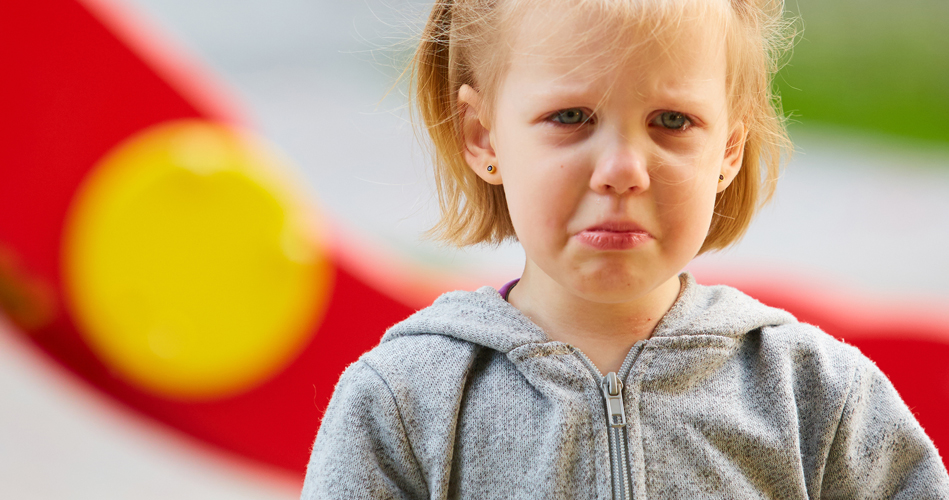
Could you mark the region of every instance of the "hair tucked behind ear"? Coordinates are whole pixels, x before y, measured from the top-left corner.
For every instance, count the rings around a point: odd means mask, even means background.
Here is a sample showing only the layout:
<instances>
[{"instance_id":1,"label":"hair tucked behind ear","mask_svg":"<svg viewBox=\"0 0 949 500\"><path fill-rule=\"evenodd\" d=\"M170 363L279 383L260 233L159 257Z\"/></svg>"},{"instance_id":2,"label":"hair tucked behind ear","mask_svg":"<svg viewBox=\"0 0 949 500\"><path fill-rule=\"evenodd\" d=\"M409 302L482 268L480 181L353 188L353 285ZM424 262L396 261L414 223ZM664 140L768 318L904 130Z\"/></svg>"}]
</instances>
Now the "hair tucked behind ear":
<instances>
[{"instance_id":1,"label":"hair tucked behind ear","mask_svg":"<svg viewBox=\"0 0 949 500\"><path fill-rule=\"evenodd\" d=\"M786 121L781 108L780 99L772 87L772 78L779 68L782 59L794 44L794 20L784 19L784 0L729 0L732 8L734 27L727 32L729 48L729 90L733 120L740 120L747 130L741 169L729 187L717 195L714 214L709 233L699 253L722 249L739 241L746 232L754 215L772 198L782 165L794 148L786 131Z\"/></svg>"},{"instance_id":2,"label":"hair tucked behind ear","mask_svg":"<svg viewBox=\"0 0 949 500\"><path fill-rule=\"evenodd\" d=\"M484 183L466 164L463 154L465 148L457 99L458 90L464 83L478 89L485 87L476 81L473 69L475 63L489 64L489 61L474 61L478 54L471 47L486 44L492 19L493 2L439 0L434 6L413 60L411 77L416 106L433 144L433 158L435 165L435 180L441 214L440 220L426 235L460 246L482 243L499 243L508 238L516 238L509 214L502 186Z\"/></svg>"}]
</instances>

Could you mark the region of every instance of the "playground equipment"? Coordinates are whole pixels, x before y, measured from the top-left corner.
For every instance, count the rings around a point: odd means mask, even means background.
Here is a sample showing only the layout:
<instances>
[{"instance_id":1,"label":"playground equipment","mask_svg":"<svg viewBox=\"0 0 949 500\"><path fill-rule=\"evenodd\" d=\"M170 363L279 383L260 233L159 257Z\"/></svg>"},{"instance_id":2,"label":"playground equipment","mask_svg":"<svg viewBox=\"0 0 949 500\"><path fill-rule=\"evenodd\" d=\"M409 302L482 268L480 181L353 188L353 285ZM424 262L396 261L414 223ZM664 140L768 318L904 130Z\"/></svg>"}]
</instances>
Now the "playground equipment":
<instances>
[{"instance_id":1,"label":"playground equipment","mask_svg":"<svg viewBox=\"0 0 949 500\"><path fill-rule=\"evenodd\" d=\"M461 280L430 275L348 240L298 188L288 161L272 149L201 67L167 48L167 43L116 3L103 0L20 1L7 5L0 42L19 49L2 52L4 117L0 130L4 164L0 172L0 308L35 345L80 378L138 412L220 448L293 472L302 472L322 413L343 368L376 344L386 329ZM731 283L765 302L785 309L864 350L890 377L939 447L949 449L949 337L949 320L937 314L871 309L804 286L746 279Z\"/></svg>"}]
</instances>

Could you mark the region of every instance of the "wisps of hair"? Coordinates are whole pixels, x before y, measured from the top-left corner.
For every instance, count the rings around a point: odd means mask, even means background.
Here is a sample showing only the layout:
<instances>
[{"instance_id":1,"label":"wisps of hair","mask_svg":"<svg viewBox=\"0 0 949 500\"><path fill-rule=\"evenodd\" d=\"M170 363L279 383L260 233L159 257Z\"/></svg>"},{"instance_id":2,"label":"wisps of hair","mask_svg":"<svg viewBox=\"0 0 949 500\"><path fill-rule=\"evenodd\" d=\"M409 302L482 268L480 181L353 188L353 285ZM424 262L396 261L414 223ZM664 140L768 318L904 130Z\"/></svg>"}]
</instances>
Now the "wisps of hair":
<instances>
[{"instance_id":1,"label":"wisps of hair","mask_svg":"<svg viewBox=\"0 0 949 500\"><path fill-rule=\"evenodd\" d=\"M501 50L502 34L516 24L516 16L538 6L538 0L437 0L429 17L410 67L412 111L418 114L413 121L421 125L431 138L434 174L441 217L426 235L457 246L485 243L497 244L507 239L516 239L502 186L483 182L464 160L465 146L457 97L461 85L468 84L480 92L489 122L508 51ZM772 197L780 169L792 149L778 97L772 87L772 79L793 41L793 22L783 18L784 0L719 0L729 13L724 17L728 51L728 85L731 118L743 122L746 132L742 167L730 186L717 196L712 223L700 253L725 248L742 238L756 212ZM680 23L686 11L703 12L716 3L703 0L562 0L563 6L647 24L662 20ZM628 53L633 49L618 36L611 39L615 47L605 47ZM652 25L655 35L669 26ZM640 18L648 13L661 15L650 20ZM551 9L550 0L543 0L544 9Z\"/></svg>"},{"instance_id":2,"label":"wisps of hair","mask_svg":"<svg viewBox=\"0 0 949 500\"><path fill-rule=\"evenodd\" d=\"M788 135L780 98L773 86L773 78L789 54L795 39L795 20L784 17L784 0L729 0L736 26L727 30L729 49L729 95L733 115L744 123L746 135L741 169L729 187L717 195L714 214L708 235L699 253L723 249L739 241L745 234L754 215L772 199L782 166L793 152L793 145Z\"/></svg>"},{"instance_id":3,"label":"wisps of hair","mask_svg":"<svg viewBox=\"0 0 949 500\"><path fill-rule=\"evenodd\" d=\"M410 95L414 100L413 110L418 112L432 141L435 170L434 176L441 216L437 224L427 232L428 236L459 246L487 243L498 244L508 238L516 238L509 214L503 188L483 182L468 166L463 156L465 146L461 128L461 119L457 104L457 92L464 83L479 88L472 70L478 61L471 60L478 55L471 50L472 45L486 44L495 2L456 0L438 0L434 6L413 59L411 75L412 90ZM491 61L482 61L483 66Z\"/></svg>"}]
</instances>

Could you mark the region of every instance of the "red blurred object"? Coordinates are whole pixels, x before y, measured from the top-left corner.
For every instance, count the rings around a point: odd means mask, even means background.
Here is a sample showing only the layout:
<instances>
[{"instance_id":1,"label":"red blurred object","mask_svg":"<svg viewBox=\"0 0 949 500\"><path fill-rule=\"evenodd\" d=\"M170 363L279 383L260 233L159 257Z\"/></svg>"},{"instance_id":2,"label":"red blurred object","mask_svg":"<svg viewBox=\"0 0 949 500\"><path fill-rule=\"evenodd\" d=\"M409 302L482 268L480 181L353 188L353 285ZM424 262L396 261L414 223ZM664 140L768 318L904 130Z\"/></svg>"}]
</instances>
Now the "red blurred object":
<instances>
[{"instance_id":1,"label":"red blurred object","mask_svg":"<svg viewBox=\"0 0 949 500\"><path fill-rule=\"evenodd\" d=\"M220 100L210 79L158 46L145 27L136 24L124 13L100 2L84 3L73 0L12 1L5 4L0 28L0 45L17 49L0 51L0 63L8 76L0 80L0 95L3 96L0 148L5 164L0 182L0 245L8 256L4 261L14 262L18 280L41 284L56 295L55 303L63 304L60 264L64 216L80 182L104 153L127 137L154 124L183 118L201 118L220 122L240 122L233 107ZM313 341L285 371L243 395L209 402L173 402L135 389L112 373L90 350L65 310L59 308L26 332L39 347L75 373L122 403L215 446L294 472L303 472L323 408L328 401L337 378L347 364L376 344L385 328L413 312L404 302L393 300L335 265L333 295ZM12 284L13 263L0 270ZM5 310L12 311L10 299L1 304Z\"/></svg>"},{"instance_id":2,"label":"red blurred object","mask_svg":"<svg viewBox=\"0 0 949 500\"><path fill-rule=\"evenodd\" d=\"M4 118L0 126L0 147L5 165L0 175L0 242L4 265L0 267L0 305L13 316L14 306L42 312L33 323L21 323L21 328L39 347L84 380L132 408L213 445L295 473L303 473L321 415L341 371L364 351L375 345L385 328L410 314L433 294L409 286L360 254L365 249L345 248L336 241L334 289L327 311L311 343L285 371L249 392L221 400L197 402L170 401L133 387L111 373L84 343L68 313L55 305L62 304L60 254L64 217L78 185L103 154L122 140L147 127L170 120L196 118L233 123L242 122L233 105L221 100L214 84L195 67L160 47L164 45L128 16L103 1L48 0L5 2L0 29L0 63L8 76L0 81ZM784 308L861 348L887 373L939 447L949 451L949 427L943 417L949 408L949 327L942 320L895 314L872 324L860 319L868 311L813 295L809 289L787 290L772 282L762 285L734 283L764 302ZM16 295L3 292L28 282L30 290L47 291ZM32 309L28 307L32 297L46 297ZM380 277L369 280L374 268Z\"/></svg>"}]
</instances>

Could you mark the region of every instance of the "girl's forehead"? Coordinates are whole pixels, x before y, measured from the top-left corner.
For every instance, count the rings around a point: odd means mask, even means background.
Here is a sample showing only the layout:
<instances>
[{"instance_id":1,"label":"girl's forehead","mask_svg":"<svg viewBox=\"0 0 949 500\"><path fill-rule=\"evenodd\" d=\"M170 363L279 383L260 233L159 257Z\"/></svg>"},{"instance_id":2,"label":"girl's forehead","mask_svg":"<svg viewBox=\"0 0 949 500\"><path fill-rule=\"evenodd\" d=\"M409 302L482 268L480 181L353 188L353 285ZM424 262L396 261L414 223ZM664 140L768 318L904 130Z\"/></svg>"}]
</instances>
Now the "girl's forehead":
<instances>
[{"instance_id":1,"label":"girl's forehead","mask_svg":"<svg viewBox=\"0 0 949 500\"><path fill-rule=\"evenodd\" d=\"M635 72L662 68L672 72L692 70L713 62L724 64L725 39L723 27L713 19L692 15L667 18L666 22L676 21L674 25L662 24L663 17L651 16L647 19L629 19L607 15L603 12L575 9L557 13L554 9L534 9L523 16L509 39L510 54L508 58L508 68L532 69L595 80L619 72Z\"/></svg>"}]
</instances>

